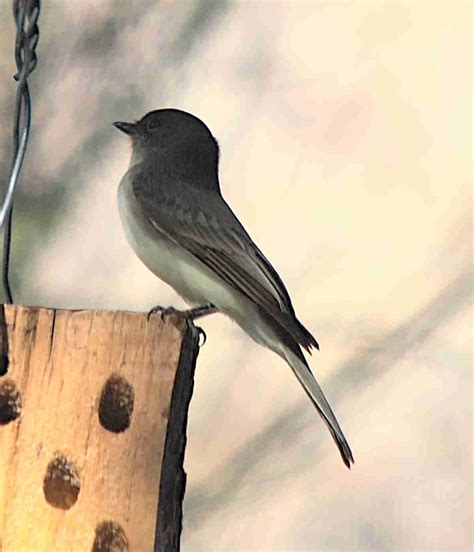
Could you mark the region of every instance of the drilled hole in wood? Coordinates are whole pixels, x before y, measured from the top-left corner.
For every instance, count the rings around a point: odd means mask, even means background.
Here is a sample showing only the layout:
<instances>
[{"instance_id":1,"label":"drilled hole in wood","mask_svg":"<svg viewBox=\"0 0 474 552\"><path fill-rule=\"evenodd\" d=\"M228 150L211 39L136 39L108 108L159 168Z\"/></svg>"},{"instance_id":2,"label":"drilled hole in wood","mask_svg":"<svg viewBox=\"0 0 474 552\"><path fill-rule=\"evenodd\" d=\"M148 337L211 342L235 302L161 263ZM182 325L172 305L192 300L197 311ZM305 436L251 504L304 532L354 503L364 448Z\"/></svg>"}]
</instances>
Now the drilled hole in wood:
<instances>
[{"instance_id":1,"label":"drilled hole in wood","mask_svg":"<svg viewBox=\"0 0 474 552\"><path fill-rule=\"evenodd\" d=\"M21 412L22 406L21 394L20 394L14 381L10 379L6 379L0 383L0 425L5 425L13 421L19 417Z\"/></svg>"},{"instance_id":2,"label":"drilled hole in wood","mask_svg":"<svg viewBox=\"0 0 474 552\"><path fill-rule=\"evenodd\" d=\"M92 552L128 552L129 548L128 540L123 529L118 523L111 521L104 521L97 525L95 532L95 537L92 549Z\"/></svg>"},{"instance_id":3,"label":"drilled hole in wood","mask_svg":"<svg viewBox=\"0 0 474 552\"><path fill-rule=\"evenodd\" d=\"M51 506L59 509L68 510L74 505L78 497L81 485L79 475L74 463L69 460L62 454L57 454L53 460L48 465L44 480L43 489L46 500Z\"/></svg>"},{"instance_id":4,"label":"drilled hole in wood","mask_svg":"<svg viewBox=\"0 0 474 552\"><path fill-rule=\"evenodd\" d=\"M99 405L99 421L104 428L110 431L117 433L125 431L130 426L134 403L134 392L133 388L127 380L121 376L113 375L108 378L102 390Z\"/></svg>"},{"instance_id":5,"label":"drilled hole in wood","mask_svg":"<svg viewBox=\"0 0 474 552\"><path fill-rule=\"evenodd\" d=\"M8 356L5 355L0 353L0 376L4 376L8 371L8 369L9 361Z\"/></svg>"}]
</instances>

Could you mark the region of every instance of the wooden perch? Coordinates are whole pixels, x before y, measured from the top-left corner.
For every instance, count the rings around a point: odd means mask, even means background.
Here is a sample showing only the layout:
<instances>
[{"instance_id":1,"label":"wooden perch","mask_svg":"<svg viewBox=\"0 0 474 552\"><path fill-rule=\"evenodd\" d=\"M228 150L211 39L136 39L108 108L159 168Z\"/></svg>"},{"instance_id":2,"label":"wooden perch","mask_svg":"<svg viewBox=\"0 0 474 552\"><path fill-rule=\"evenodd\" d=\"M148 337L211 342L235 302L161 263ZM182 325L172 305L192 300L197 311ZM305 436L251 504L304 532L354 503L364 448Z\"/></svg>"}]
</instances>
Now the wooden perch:
<instances>
[{"instance_id":1,"label":"wooden perch","mask_svg":"<svg viewBox=\"0 0 474 552\"><path fill-rule=\"evenodd\" d=\"M179 550L185 475L183 465L188 407L191 397L199 337L181 317L169 316L164 323L160 317L130 312L72 311L5 305L8 342L8 372L0 378L0 548L1 552L36 551L165 551Z\"/></svg>"}]
</instances>

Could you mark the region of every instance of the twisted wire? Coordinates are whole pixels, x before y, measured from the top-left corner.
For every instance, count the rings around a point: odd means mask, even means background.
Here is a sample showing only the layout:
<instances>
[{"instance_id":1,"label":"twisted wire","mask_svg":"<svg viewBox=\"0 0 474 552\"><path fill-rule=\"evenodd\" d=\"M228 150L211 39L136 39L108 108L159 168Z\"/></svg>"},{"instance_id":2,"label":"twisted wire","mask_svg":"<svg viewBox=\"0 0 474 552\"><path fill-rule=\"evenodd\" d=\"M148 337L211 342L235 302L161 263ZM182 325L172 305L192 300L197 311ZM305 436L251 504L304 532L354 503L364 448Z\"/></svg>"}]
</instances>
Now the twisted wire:
<instances>
[{"instance_id":1,"label":"twisted wire","mask_svg":"<svg viewBox=\"0 0 474 552\"><path fill-rule=\"evenodd\" d=\"M9 282L9 272L14 194L21 171L28 142L31 123L31 101L27 78L35 68L37 64L36 48L39 38L38 20L40 9L40 0L13 0L13 14L17 29L15 43L15 59L17 71L13 78L17 81L13 137L13 158L6 191L0 210L0 229L4 229L4 241L2 265L2 280L6 303L13 303L13 298Z\"/></svg>"}]
</instances>

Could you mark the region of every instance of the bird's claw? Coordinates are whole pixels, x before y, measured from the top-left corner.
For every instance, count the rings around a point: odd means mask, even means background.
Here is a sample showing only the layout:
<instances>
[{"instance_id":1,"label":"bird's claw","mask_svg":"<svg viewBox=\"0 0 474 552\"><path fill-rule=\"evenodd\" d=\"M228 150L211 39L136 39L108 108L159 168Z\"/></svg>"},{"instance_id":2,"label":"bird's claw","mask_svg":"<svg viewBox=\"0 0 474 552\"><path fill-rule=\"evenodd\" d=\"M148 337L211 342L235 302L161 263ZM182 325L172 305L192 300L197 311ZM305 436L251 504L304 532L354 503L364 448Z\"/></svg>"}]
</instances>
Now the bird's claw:
<instances>
[{"instance_id":1,"label":"bird's claw","mask_svg":"<svg viewBox=\"0 0 474 552\"><path fill-rule=\"evenodd\" d=\"M188 317L186 318L188 327L194 336L197 332L197 335L199 343L198 342L199 347L203 347L207 340L207 336L206 333L201 327L195 326L194 321L192 317ZM201 335L203 339L202 344L200 341L201 339Z\"/></svg>"},{"instance_id":2,"label":"bird's claw","mask_svg":"<svg viewBox=\"0 0 474 552\"><path fill-rule=\"evenodd\" d=\"M163 307L159 305L158 305L150 309L150 310L147 315L147 319L149 322L150 317L155 314L160 314L161 320L163 321L166 316L173 314L180 314L180 311L176 309L173 307Z\"/></svg>"},{"instance_id":3,"label":"bird's claw","mask_svg":"<svg viewBox=\"0 0 474 552\"><path fill-rule=\"evenodd\" d=\"M198 336L199 340L202 336L203 340L202 343L199 343L199 347L203 347L205 344L207 340L207 335L205 331L200 327L198 327L194 326L198 333Z\"/></svg>"},{"instance_id":4,"label":"bird's claw","mask_svg":"<svg viewBox=\"0 0 474 552\"><path fill-rule=\"evenodd\" d=\"M166 316L173 314L180 316L184 316L186 318L188 326L193 333L197 332L199 341L202 336L202 343L199 343L199 347L203 347L207 340L207 336L205 331L200 327L196 327L194 324L193 315L193 311L180 311L172 307L163 307L159 305L154 307L148 312L147 317L148 322L150 317L155 314L160 314L161 320L164 320Z\"/></svg>"}]
</instances>

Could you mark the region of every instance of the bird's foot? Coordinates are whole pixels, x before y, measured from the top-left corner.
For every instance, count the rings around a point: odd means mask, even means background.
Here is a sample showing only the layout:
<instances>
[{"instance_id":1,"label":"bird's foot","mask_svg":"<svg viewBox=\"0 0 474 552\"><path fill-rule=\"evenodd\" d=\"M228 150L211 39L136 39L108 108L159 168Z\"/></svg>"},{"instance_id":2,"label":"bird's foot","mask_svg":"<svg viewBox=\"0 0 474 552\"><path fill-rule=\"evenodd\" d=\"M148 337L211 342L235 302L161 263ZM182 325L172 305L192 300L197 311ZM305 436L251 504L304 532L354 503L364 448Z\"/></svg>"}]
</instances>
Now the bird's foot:
<instances>
[{"instance_id":1,"label":"bird's foot","mask_svg":"<svg viewBox=\"0 0 474 552\"><path fill-rule=\"evenodd\" d=\"M178 310L171 306L169 307L163 307L159 305L152 308L148 313L148 320L152 314L160 314L162 321L167 316L174 314L178 316L186 317L187 319L194 320L217 311L218 309L211 304L195 307L191 309L185 310Z\"/></svg>"},{"instance_id":2,"label":"bird's foot","mask_svg":"<svg viewBox=\"0 0 474 552\"><path fill-rule=\"evenodd\" d=\"M171 306L169 307L163 307L159 305L158 305L149 310L147 317L148 321L152 315L159 314L162 320L164 320L166 316L168 316L172 314L180 315L184 313L186 311L180 311Z\"/></svg>"},{"instance_id":3,"label":"bird's foot","mask_svg":"<svg viewBox=\"0 0 474 552\"><path fill-rule=\"evenodd\" d=\"M200 346L204 345L207 339L205 331L201 328L194 325L194 320L217 311L216 307L211 304L200 306L190 309L181 311L172 307L154 306L148 313L148 319L155 314L160 314L161 319L164 320L166 316L173 314L182 317L186 318L188 326L192 332L198 332L199 337L203 336L203 341Z\"/></svg>"}]
</instances>

